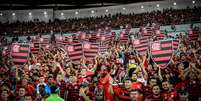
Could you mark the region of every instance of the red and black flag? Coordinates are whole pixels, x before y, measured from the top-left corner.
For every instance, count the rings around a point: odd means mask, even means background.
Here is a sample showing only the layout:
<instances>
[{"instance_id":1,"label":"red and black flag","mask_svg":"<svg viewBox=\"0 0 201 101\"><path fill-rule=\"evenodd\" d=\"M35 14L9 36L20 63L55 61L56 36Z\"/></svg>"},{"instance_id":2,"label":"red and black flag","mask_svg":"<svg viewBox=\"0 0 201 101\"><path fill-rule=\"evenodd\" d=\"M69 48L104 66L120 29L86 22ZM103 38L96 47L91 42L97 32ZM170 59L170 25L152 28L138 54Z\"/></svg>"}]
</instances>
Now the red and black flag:
<instances>
[{"instance_id":1,"label":"red and black flag","mask_svg":"<svg viewBox=\"0 0 201 101\"><path fill-rule=\"evenodd\" d=\"M105 45L100 44L99 47L99 53L102 54L106 53L108 51L108 47L109 46Z\"/></svg>"},{"instance_id":2,"label":"red and black flag","mask_svg":"<svg viewBox=\"0 0 201 101\"><path fill-rule=\"evenodd\" d=\"M146 27L142 29L143 36L150 37L154 34L154 32L152 28L153 27Z\"/></svg>"},{"instance_id":3,"label":"red and black flag","mask_svg":"<svg viewBox=\"0 0 201 101\"><path fill-rule=\"evenodd\" d=\"M48 38L40 38L40 48L49 48L49 43L50 39Z\"/></svg>"},{"instance_id":4,"label":"red and black flag","mask_svg":"<svg viewBox=\"0 0 201 101\"><path fill-rule=\"evenodd\" d=\"M112 40L111 39L112 35L111 37L111 33L103 33L101 34L100 35L100 41L102 45L106 45L110 44Z\"/></svg>"},{"instance_id":5,"label":"red and black flag","mask_svg":"<svg viewBox=\"0 0 201 101\"><path fill-rule=\"evenodd\" d=\"M137 52L138 54L143 55L147 54L147 52L149 48L149 38L147 37L143 37L139 39L134 39L133 42L133 46Z\"/></svg>"},{"instance_id":6,"label":"red and black flag","mask_svg":"<svg viewBox=\"0 0 201 101\"><path fill-rule=\"evenodd\" d=\"M152 43L151 44L150 50L151 56L151 57L154 62L155 63L162 68L166 68L168 65L172 57L174 51L173 49L172 40L163 40L159 41L156 41Z\"/></svg>"},{"instance_id":7,"label":"red and black flag","mask_svg":"<svg viewBox=\"0 0 201 101\"><path fill-rule=\"evenodd\" d=\"M89 42L93 42L94 43L95 41L96 43L99 38L100 33L91 33L90 35Z\"/></svg>"},{"instance_id":8,"label":"red and black flag","mask_svg":"<svg viewBox=\"0 0 201 101\"><path fill-rule=\"evenodd\" d=\"M197 41L199 37L199 31L195 30L189 30L189 34L188 37L189 35L189 39L191 42L196 41Z\"/></svg>"},{"instance_id":9,"label":"red and black flag","mask_svg":"<svg viewBox=\"0 0 201 101\"><path fill-rule=\"evenodd\" d=\"M83 49L84 57L87 59L92 59L98 54L99 50L99 44L97 43L93 43L85 42L87 43L83 43Z\"/></svg>"},{"instance_id":10,"label":"red and black flag","mask_svg":"<svg viewBox=\"0 0 201 101\"><path fill-rule=\"evenodd\" d=\"M125 43L127 43L129 39L129 37L128 33L124 30L123 29L120 33L120 42Z\"/></svg>"},{"instance_id":11,"label":"red and black flag","mask_svg":"<svg viewBox=\"0 0 201 101\"><path fill-rule=\"evenodd\" d=\"M32 43L30 43L31 51L33 54L38 54L39 52L40 47L40 43L39 40L32 40Z\"/></svg>"},{"instance_id":12,"label":"red and black flag","mask_svg":"<svg viewBox=\"0 0 201 101\"><path fill-rule=\"evenodd\" d=\"M82 44L80 43L75 43L71 45L67 45L66 48L69 58L73 61L71 62L78 63L79 63L83 56L83 51Z\"/></svg>"},{"instance_id":13,"label":"red and black flag","mask_svg":"<svg viewBox=\"0 0 201 101\"><path fill-rule=\"evenodd\" d=\"M12 45L12 49L11 54L13 61L15 65L25 65L23 64L27 63L29 55L29 51L30 47L29 49L30 45L28 44L23 44L17 43L13 43Z\"/></svg>"}]
</instances>

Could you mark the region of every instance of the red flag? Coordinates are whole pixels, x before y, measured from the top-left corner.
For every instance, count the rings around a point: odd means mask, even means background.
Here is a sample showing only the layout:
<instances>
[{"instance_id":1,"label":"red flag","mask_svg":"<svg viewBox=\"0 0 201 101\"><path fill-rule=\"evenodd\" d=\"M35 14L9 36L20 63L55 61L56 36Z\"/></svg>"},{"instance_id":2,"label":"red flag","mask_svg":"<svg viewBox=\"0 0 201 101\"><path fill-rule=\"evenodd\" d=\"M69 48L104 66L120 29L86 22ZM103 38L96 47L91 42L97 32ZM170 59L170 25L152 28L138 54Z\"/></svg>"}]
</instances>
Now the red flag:
<instances>
[{"instance_id":1,"label":"red flag","mask_svg":"<svg viewBox=\"0 0 201 101\"><path fill-rule=\"evenodd\" d=\"M172 45L172 40L160 40L162 41L157 41L151 44L151 46L150 51L152 60L159 66L162 68L166 68L168 65L172 57L174 51Z\"/></svg>"}]
</instances>

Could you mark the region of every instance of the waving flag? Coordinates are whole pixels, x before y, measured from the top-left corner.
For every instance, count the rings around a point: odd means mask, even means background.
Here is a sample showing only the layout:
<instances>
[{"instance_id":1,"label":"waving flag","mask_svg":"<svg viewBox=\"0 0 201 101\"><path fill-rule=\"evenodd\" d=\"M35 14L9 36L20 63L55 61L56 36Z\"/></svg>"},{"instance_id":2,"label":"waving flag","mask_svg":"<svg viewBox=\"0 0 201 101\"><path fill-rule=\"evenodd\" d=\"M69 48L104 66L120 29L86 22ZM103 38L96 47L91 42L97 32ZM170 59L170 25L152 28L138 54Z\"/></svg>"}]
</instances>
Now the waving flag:
<instances>
[{"instance_id":1,"label":"waving flag","mask_svg":"<svg viewBox=\"0 0 201 101\"><path fill-rule=\"evenodd\" d=\"M143 36L150 37L154 34L154 32L152 28L153 27L146 27L142 29L143 33L142 31L143 35Z\"/></svg>"},{"instance_id":2,"label":"waving flag","mask_svg":"<svg viewBox=\"0 0 201 101\"><path fill-rule=\"evenodd\" d=\"M38 54L39 52L40 44L39 46L39 41L35 40L34 39L30 45L32 54L33 53L34 54Z\"/></svg>"},{"instance_id":3,"label":"waving flag","mask_svg":"<svg viewBox=\"0 0 201 101\"><path fill-rule=\"evenodd\" d=\"M97 33L92 33L89 40L91 42L97 42L98 38L97 34L98 35Z\"/></svg>"},{"instance_id":4,"label":"waving flag","mask_svg":"<svg viewBox=\"0 0 201 101\"><path fill-rule=\"evenodd\" d=\"M106 53L108 50L108 46L100 44L99 49L99 53L102 54Z\"/></svg>"},{"instance_id":5,"label":"waving flag","mask_svg":"<svg viewBox=\"0 0 201 101\"><path fill-rule=\"evenodd\" d=\"M29 49L30 45L28 44L24 44L14 43L13 45L12 43L12 48L11 55L13 59L14 64L17 65L22 65L26 63L27 63L29 54L29 51L30 47Z\"/></svg>"},{"instance_id":6,"label":"waving flag","mask_svg":"<svg viewBox=\"0 0 201 101\"><path fill-rule=\"evenodd\" d=\"M140 39L134 39L133 42L133 46L136 50L138 54L143 55L145 55L147 52L149 48L149 39L146 37L144 37Z\"/></svg>"},{"instance_id":7,"label":"waving flag","mask_svg":"<svg viewBox=\"0 0 201 101\"><path fill-rule=\"evenodd\" d=\"M189 35L189 39L191 42L199 40L198 39L199 35L199 31L194 30L190 30L189 33L188 37Z\"/></svg>"},{"instance_id":8,"label":"waving flag","mask_svg":"<svg viewBox=\"0 0 201 101\"><path fill-rule=\"evenodd\" d=\"M89 59L93 59L98 53L99 49L99 44L97 43L84 43L83 46L83 51L85 58Z\"/></svg>"},{"instance_id":9,"label":"waving flag","mask_svg":"<svg viewBox=\"0 0 201 101\"><path fill-rule=\"evenodd\" d=\"M103 45L107 45L110 44L110 43L112 40L111 41L112 37L110 33L102 33L100 36L100 41Z\"/></svg>"},{"instance_id":10,"label":"waving flag","mask_svg":"<svg viewBox=\"0 0 201 101\"><path fill-rule=\"evenodd\" d=\"M51 39L47 38L40 38L40 47L43 48L49 48L49 40Z\"/></svg>"},{"instance_id":11,"label":"waving flag","mask_svg":"<svg viewBox=\"0 0 201 101\"><path fill-rule=\"evenodd\" d=\"M120 42L125 43L127 43L129 39L128 34L126 31L127 30L123 30L120 34Z\"/></svg>"},{"instance_id":12,"label":"waving flag","mask_svg":"<svg viewBox=\"0 0 201 101\"><path fill-rule=\"evenodd\" d=\"M159 66L162 68L166 68L168 65L172 57L174 51L173 49L172 40L163 40L159 41L156 41L152 43L151 44L150 51L152 60Z\"/></svg>"},{"instance_id":13,"label":"waving flag","mask_svg":"<svg viewBox=\"0 0 201 101\"><path fill-rule=\"evenodd\" d=\"M83 51L82 44L80 43L74 43L76 44L68 45L67 44L66 49L68 53L69 58L73 61L71 62L78 63L79 63L81 58L83 57Z\"/></svg>"}]
</instances>

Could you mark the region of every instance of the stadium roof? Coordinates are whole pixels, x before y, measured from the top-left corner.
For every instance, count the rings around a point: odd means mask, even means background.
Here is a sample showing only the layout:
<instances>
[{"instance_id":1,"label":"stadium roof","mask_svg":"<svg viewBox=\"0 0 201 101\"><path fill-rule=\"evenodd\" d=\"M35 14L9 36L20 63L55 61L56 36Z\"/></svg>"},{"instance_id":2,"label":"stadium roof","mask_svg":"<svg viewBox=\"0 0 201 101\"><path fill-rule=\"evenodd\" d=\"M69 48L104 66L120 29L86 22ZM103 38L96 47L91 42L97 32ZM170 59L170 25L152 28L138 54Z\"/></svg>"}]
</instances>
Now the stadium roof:
<instances>
[{"instance_id":1,"label":"stadium roof","mask_svg":"<svg viewBox=\"0 0 201 101\"><path fill-rule=\"evenodd\" d=\"M27 9L45 9L49 8L58 9L73 9L88 8L97 7L110 6L126 4L139 2L154 1L161 1L159 0L0 0L0 10L10 10Z\"/></svg>"}]
</instances>

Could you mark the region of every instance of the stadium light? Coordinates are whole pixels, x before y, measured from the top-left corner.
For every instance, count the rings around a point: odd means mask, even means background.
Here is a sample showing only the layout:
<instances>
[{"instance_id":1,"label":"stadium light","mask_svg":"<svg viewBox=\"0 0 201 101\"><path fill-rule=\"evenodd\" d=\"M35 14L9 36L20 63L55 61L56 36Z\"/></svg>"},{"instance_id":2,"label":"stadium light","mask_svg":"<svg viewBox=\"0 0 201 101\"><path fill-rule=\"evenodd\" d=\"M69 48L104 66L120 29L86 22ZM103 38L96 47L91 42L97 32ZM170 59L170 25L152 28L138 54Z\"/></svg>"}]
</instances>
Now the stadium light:
<instances>
[{"instance_id":1,"label":"stadium light","mask_svg":"<svg viewBox=\"0 0 201 101\"><path fill-rule=\"evenodd\" d=\"M108 12L108 9L106 9L105 12Z\"/></svg>"},{"instance_id":2,"label":"stadium light","mask_svg":"<svg viewBox=\"0 0 201 101\"><path fill-rule=\"evenodd\" d=\"M193 4L195 4L195 1L192 1Z\"/></svg>"},{"instance_id":3,"label":"stadium light","mask_svg":"<svg viewBox=\"0 0 201 101\"><path fill-rule=\"evenodd\" d=\"M75 13L76 15L79 14L77 10Z\"/></svg>"},{"instance_id":4,"label":"stadium light","mask_svg":"<svg viewBox=\"0 0 201 101\"><path fill-rule=\"evenodd\" d=\"M174 2L173 5L176 6L176 2Z\"/></svg>"},{"instance_id":5,"label":"stadium light","mask_svg":"<svg viewBox=\"0 0 201 101\"><path fill-rule=\"evenodd\" d=\"M93 15L94 11L94 10L92 10L91 12Z\"/></svg>"},{"instance_id":6,"label":"stadium light","mask_svg":"<svg viewBox=\"0 0 201 101\"><path fill-rule=\"evenodd\" d=\"M159 7L161 5L158 4L155 6Z\"/></svg>"},{"instance_id":7,"label":"stadium light","mask_svg":"<svg viewBox=\"0 0 201 101\"><path fill-rule=\"evenodd\" d=\"M62 16L65 14L62 12L61 15Z\"/></svg>"},{"instance_id":8,"label":"stadium light","mask_svg":"<svg viewBox=\"0 0 201 101\"><path fill-rule=\"evenodd\" d=\"M124 11L126 8L123 8Z\"/></svg>"},{"instance_id":9,"label":"stadium light","mask_svg":"<svg viewBox=\"0 0 201 101\"><path fill-rule=\"evenodd\" d=\"M32 14L31 12L28 13L30 17Z\"/></svg>"},{"instance_id":10,"label":"stadium light","mask_svg":"<svg viewBox=\"0 0 201 101\"><path fill-rule=\"evenodd\" d=\"M44 15L47 15L47 12L45 10Z\"/></svg>"},{"instance_id":11,"label":"stadium light","mask_svg":"<svg viewBox=\"0 0 201 101\"><path fill-rule=\"evenodd\" d=\"M17 14L13 13L11 14L14 16Z\"/></svg>"},{"instance_id":12,"label":"stadium light","mask_svg":"<svg viewBox=\"0 0 201 101\"><path fill-rule=\"evenodd\" d=\"M141 8L142 9L145 7L142 5Z\"/></svg>"},{"instance_id":13,"label":"stadium light","mask_svg":"<svg viewBox=\"0 0 201 101\"><path fill-rule=\"evenodd\" d=\"M3 16L3 13L0 13L0 16Z\"/></svg>"}]
</instances>

